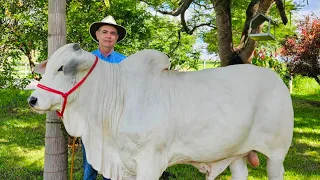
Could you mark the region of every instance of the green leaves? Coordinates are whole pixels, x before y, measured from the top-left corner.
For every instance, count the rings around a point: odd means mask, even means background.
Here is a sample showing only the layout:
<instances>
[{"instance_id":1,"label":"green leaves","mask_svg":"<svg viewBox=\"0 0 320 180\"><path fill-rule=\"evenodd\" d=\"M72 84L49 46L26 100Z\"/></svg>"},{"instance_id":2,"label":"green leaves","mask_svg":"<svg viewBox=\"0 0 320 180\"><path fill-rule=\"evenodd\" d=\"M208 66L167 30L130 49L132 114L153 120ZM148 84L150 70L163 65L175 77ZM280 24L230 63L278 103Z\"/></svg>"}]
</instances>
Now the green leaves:
<instances>
[{"instance_id":1,"label":"green leaves","mask_svg":"<svg viewBox=\"0 0 320 180\"><path fill-rule=\"evenodd\" d=\"M0 29L3 34L1 34L0 45L0 61L0 71L4 71L0 75L3 83L0 83L0 87L16 86L23 87L25 79L20 79L17 75L15 67L18 62L25 61L22 63L30 63L31 67L34 66L34 62L36 60L32 53L35 51L39 52L40 57L46 55L46 39L47 35L46 28L47 21L46 6L47 1L40 0L38 1L26 1L16 0L12 2L0 0L2 6L0 16Z\"/></svg>"},{"instance_id":2,"label":"green leaves","mask_svg":"<svg viewBox=\"0 0 320 180\"><path fill-rule=\"evenodd\" d=\"M254 64L258 66L268 68L272 70L278 74L283 80L286 83L288 83L289 73L288 69L285 62L278 59L277 57L277 53L273 51L275 50L274 49L266 47L262 47L264 48L259 48L254 51L254 55L252 59L252 64Z\"/></svg>"},{"instance_id":3,"label":"green leaves","mask_svg":"<svg viewBox=\"0 0 320 180\"><path fill-rule=\"evenodd\" d=\"M319 62L320 54L320 19L317 17L307 16L301 23L299 26L300 34L297 36L288 37L283 43L283 47L282 51L283 55L287 57L285 60L287 61L290 72L294 74L298 74L314 78L320 86L320 78L319 80L320 72L320 60Z\"/></svg>"}]
</instances>

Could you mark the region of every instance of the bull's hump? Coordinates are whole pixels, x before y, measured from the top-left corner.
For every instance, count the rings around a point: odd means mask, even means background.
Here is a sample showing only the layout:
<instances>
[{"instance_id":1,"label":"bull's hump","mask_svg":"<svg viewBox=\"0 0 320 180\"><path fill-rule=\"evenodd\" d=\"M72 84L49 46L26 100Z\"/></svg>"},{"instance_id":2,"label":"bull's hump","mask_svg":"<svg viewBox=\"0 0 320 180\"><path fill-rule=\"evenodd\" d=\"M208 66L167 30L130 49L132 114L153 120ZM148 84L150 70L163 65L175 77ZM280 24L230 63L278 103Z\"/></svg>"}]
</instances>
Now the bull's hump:
<instances>
[{"instance_id":1,"label":"bull's hump","mask_svg":"<svg viewBox=\"0 0 320 180\"><path fill-rule=\"evenodd\" d=\"M167 55L159 51L155 50L147 49L148 50L143 50L136 53L127 57L125 61L124 60L122 64L126 67L127 70L131 72L152 73L156 73L168 68L170 65L170 61Z\"/></svg>"}]
</instances>

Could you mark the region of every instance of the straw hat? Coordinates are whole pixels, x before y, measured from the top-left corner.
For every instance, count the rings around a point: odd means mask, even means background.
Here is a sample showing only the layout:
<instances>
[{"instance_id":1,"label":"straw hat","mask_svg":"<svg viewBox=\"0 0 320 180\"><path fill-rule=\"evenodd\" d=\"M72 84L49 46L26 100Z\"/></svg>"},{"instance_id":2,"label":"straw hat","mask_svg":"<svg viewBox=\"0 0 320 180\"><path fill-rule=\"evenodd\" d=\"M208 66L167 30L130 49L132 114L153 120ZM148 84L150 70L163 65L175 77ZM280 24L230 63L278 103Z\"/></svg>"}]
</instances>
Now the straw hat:
<instances>
[{"instance_id":1,"label":"straw hat","mask_svg":"<svg viewBox=\"0 0 320 180\"><path fill-rule=\"evenodd\" d=\"M97 42L98 42L96 35L96 32L101 26L106 25L110 25L116 28L118 32L118 37L119 35L117 42L119 42L125 38L126 34L126 29L122 26L118 25L113 17L109 15L100 21L96 22L95 22L90 25L89 32L92 38Z\"/></svg>"}]
</instances>

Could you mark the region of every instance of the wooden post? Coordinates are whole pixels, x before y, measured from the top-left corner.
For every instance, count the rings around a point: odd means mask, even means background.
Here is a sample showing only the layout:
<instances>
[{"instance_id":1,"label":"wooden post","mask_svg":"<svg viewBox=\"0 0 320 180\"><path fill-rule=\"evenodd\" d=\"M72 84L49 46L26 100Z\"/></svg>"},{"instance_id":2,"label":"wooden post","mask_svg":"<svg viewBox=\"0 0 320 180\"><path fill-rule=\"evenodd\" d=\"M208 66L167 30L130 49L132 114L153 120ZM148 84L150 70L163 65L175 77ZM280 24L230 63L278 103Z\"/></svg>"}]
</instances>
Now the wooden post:
<instances>
[{"instance_id":1,"label":"wooden post","mask_svg":"<svg viewBox=\"0 0 320 180\"><path fill-rule=\"evenodd\" d=\"M59 120L55 111L47 112L46 125L45 150L44 169L44 180L67 180L68 175L67 160L67 146L65 132L62 122ZM66 43L66 0L48 0L49 7L48 18L48 56L49 56L60 47Z\"/></svg>"},{"instance_id":2,"label":"wooden post","mask_svg":"<svg viewBox=\"0 0 320 180\"><path fill-rule=\"evenodd\" d=\"M290 93L292 93L293 85L293 77L294 76L290 75L289 84L289 89Z\"/></svg>"}]
</instances>

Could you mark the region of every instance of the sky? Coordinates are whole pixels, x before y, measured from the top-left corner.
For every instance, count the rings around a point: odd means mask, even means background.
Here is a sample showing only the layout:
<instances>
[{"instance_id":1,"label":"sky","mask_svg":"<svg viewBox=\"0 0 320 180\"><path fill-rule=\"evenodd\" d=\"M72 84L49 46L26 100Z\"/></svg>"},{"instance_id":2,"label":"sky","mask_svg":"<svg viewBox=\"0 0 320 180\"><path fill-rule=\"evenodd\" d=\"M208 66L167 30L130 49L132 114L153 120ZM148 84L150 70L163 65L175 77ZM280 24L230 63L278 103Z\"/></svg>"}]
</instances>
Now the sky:
<instances>
[{"instance_id":1,"label":"sky","mask_svg":"<svg viewBox=\"0 0 320 180\"><path fill-rule=\"evenodd\" d=\"M306 15L311 13L309 12L312 12L316 14L318 16L320 16L320 0L308 0L308 5L306 0L294 0L295 3L304 4L305 6L297 13L300 15Z\"/></svg>"}]
</instances>

